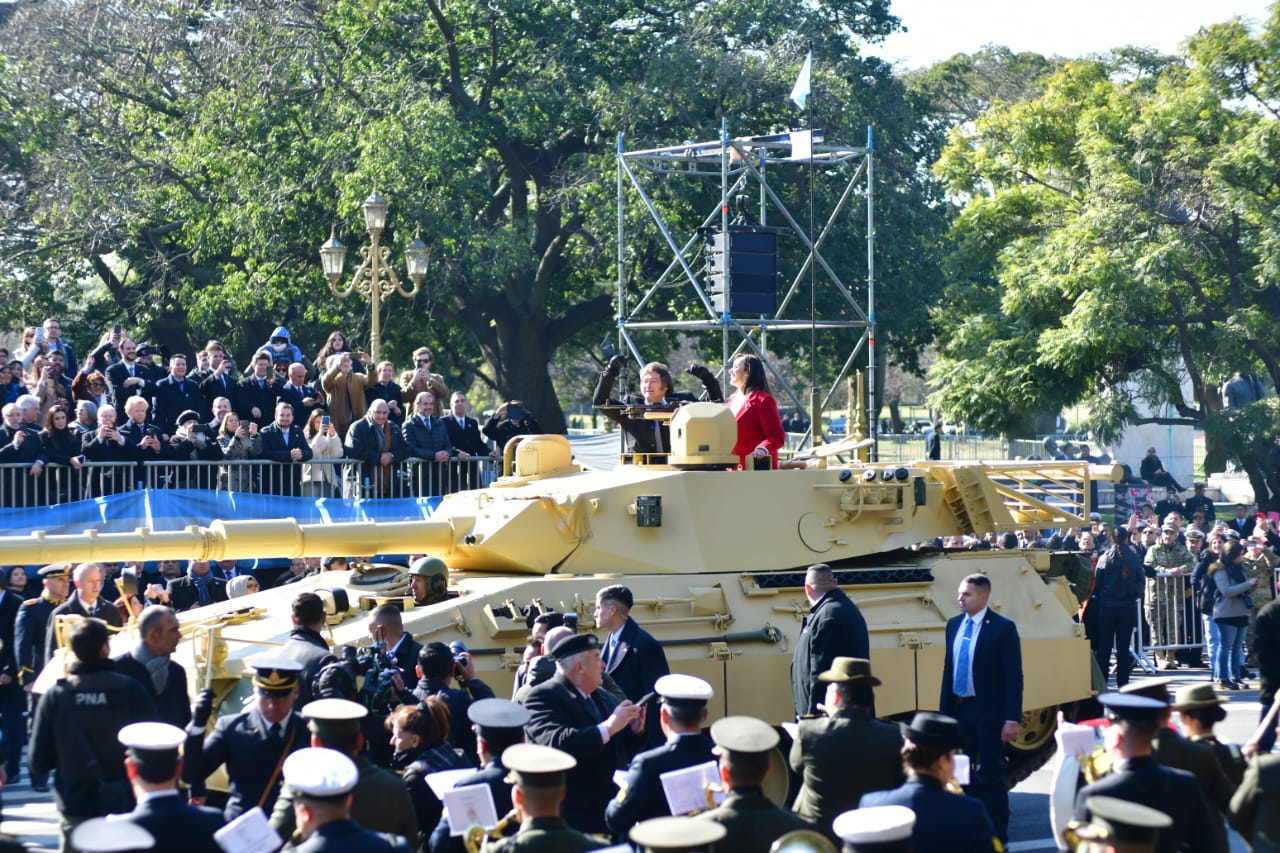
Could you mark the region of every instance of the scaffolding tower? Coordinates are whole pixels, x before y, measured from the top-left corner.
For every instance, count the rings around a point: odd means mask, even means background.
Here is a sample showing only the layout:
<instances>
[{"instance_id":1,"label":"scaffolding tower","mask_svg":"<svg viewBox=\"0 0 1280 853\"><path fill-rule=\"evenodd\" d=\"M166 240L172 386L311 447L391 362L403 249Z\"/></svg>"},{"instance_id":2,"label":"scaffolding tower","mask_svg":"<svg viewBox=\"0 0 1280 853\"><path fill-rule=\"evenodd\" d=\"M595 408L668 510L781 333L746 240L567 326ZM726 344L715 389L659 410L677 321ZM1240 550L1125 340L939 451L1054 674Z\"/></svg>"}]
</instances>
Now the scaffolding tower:
<instances>
[{"instance_id":1,"label":"scaffolding tower","mask_svg":"<svg viewBox=\"0 0 1280 853\"><path fill-rule=\"evenodd\" d=\"M820 443L822 414L853 369L859 355L865 348L867 371L865 410L866 437L873 438L877 430L875 373L874 174L872 129L868 127L865 147L826 144L821 130L798 130L773 135L730 138L727 121L722 121L719 140L632 151L625 150L622 133L617 137L617 324L620 347L640 363L646 363L631 332L642 330L720 332L723 370L744 350L762 359L778 397L790 398L793 407L808 412L810 425L801 446ZM743 230L741 205L734 216L734 200L754 185L758 190L759 220L747 226L748 231L795 235L808 253L771 313L747 312L734 312L744 301L734 299L734 257L744 257L728 249L734 230ZM863 330L830 386L823 390L812 381L805 395L782 378L768 356L767 336L770 331L792 332L844 328ZM866 219L866 305L864 310L838 271L823 256L821 247L860 186L865 187ZM709 181L719 177L719 200L692 235L677 243L647 183L679 178ZM626 212L631 192L638 198L671 254L661 276L637 294L629 293L625 264L628 241ZM808 226L802 224L768 183L769 171L778 168L809 169ZM814 221L812 170L852 167L836 203L819 224ZM658 292L677 284L697 302L691 304L693 319L650 319ZM851 318L818 318L812 310L819 285L831 288L852 311ZM712 242L723 255L708 272L700 269L695 259ZM810 317L801 316L806 282L811 298ZM767 225L771 210L786 224L776 227Z\"/></svg>"}]
</instances>

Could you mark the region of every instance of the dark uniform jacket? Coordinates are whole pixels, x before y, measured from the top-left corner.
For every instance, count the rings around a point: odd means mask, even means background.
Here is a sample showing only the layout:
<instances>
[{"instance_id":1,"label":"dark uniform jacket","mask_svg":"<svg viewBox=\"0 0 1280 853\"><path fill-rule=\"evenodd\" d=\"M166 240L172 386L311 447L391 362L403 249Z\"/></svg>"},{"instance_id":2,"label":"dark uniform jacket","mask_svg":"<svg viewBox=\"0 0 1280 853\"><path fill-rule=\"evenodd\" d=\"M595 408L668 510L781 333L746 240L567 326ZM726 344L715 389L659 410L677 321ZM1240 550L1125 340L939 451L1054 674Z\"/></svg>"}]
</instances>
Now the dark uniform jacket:
<instances>
[{"instance_id":1,"label":"dark uniform jacket","mask_svg":"<svg viewBox=\"0 0 1280 853\"><path fill-rule=\"evenodd\" d=\"M655 638L641 628L635 620L628 616L620 631L617 646L611 653L608 649L606 636L602 654L606 672L622 690L627 698L636 702L653 691L656 680L670 671L662 646ZM658 747L664 740L658 720L660 700L656 696L649 702L645 743L651 747Z\"/></svg>"},{"instance_id":2,"label":"dark uniform jacket","mask_svg":"<svg viewBox=\"0 0 1280 853\"><path fill-rule=\"evenodd\" d=\"M304 853L395 853L400 850L409 853L412 849L409 843L403 839L385 836L362 828L358 823L352 820L340 820L321 825L307 840L294 845L288 845L283 849Z\"/></svg>"},{"instance_id":3,"label":"dark uniform jacket","mask_svg":"<svg viewBox=\"0 0 1280 853\"><path fill-rule=\"evenodd\" d=\"M46 632L48 628L50 615L61 602L54 602L43 595L24 601L18 611L15 626L15 636L16 652L20 675L19 681L24 686L34 681L46 662Z\"/></svg>"},{"instance_id":4,"label":"dark uniform jacket","mask_svg":"<svg viewBox=\"0 0 1280 853\"><path fill-rule=\"evenodd\" d=\"M862 797L860 807L899 805L908 807L917 815L912 836L913 847L917 851L947 851L951 853L990 853L996 849L996 835L985 807L981 801L973 797L949 792L933 778L912 774L904 784L894 790L871 792Z\"/></svg>"},{"instance_id":5,"label":"dark uniform jacket","mask_svg":"<svg viewBox=\"0 0 1280 853\"><path fill-rule=\"evenodd\" d=\"M768 853L773 842L786 833L797 830L816 830L815 826L793 812L778 807L765 796L761 787L748 788L734 788L731 794L718 808L702 813L698 819L717 821L726 829L726 836L715 845L716 849L741 853Z\"/></svg>"},{"instance_id":6,"label":"dark uniform jacket","mask_svg":"<svg viewBox=\"0 0 1280 853\"><path fill-rule=\"evenodd\" d=\"M428 696L435 695L446 703L449 709L450 721L449 743L462 751L470 767L478 764L476 737L468 718L467 711L472 702L487 698L494 698L494 691L478 678L466 681L460 689L423 676L412 691L420 703Z\"/></svg>"},{"instance_id":7,"label":"dark uniform jacket","mask_svg":"<svg viewBox=\"0 0 1280 853\"><path fill-rule=\"evenodd\" d=\"M111 659L72 662L68 677L58 680L42 697L35 712L28 762L32 775L43 776L55 770L55 799L62 815L92 817L133 808L133 798L124 770L124 749L115 736L124 725L153 719L154 705L148 692L134 679L117 672Z\"/></svg>"},{"instance_id":8,"label":"dark uniform jacket","mask_svg":"<svg viewBox=\"0 0 1280 853\"><path fill-rule=\"evenodd\" d=\"M1212 499L1206 496L1197 496L1193 495L1184 501L1186 516L1189 521L1196 511L1204 512L1206 523L1213 524L1216 520L1216 509Z\"/></svg>"},{"instance_id":9,"label":"dark uniform jacket","mask_svg":"<svg viewBox=\"0 0 1280 853\"><path fill-rule=\"evenodd\" d=\"M496 841L487 841L481 848L482 853L577 853L605 848L606 844L576 830L561 818L531 818L523 824L516 835Z\"/></svg>"},{"instance_id":10,"label":"dark uniform jacket","mask_svg":"<svg viewBox=\"0 0 1280 853\"><path fill-rule=\"evenodd\" d=\"M1229 805L1234 788L1212 747L1185 739L1168 727L1161 727L1157 732L1152 748L1154 759L1163 766L1186 771L1194 776L1209 806L1209 811L1219 843L1219 849L1226 853L1228 846L1224 815Z\"/></svg>"},{"instance_id":11,"label":"dark uniform jacket","mask_svg":"<svg viewBox=\"0 0 1280 853\"><path fill-rule=\"evenodd\" d=\"M156 705L156 715L150 719L183 728L191 721L190 701L187 688L187 677L184 667L170 659L166 664L168 673L164 690L158 693L155 692L154 684L146 665L136 658L132 652L127 652L114 659L117 669L122 673L138 680L153 698Z\"/></svg>"},{"instance_id":12,"label":"dark uniform jacket","mask_svg":"<svg viewBox=\"0 0 1280 853\"><path fill-rule=\"evenodd\" d=\"M584 698L562 673L557 672L551 679L532 688L524 703L531 716L525 730L529 741L553 747L569 753L577 760L577 766L566 773L567 795L562 814L569 823L585 832L600 833L605 832L604 813L607 805L617 792L612 773L630 760L638 740L627 728L604 743L597 725L611 714L619 701L602 688L595 691L589 699Z\"/></svg>"},{"instance_id":13,"label":"dark uniform jacket","mask_svg":"<svg viewBox=\"0 0 1280 853\"><path fill-rule=\"evenodd\" d=\"M48 620L45 641L45 661L51 657L55 648L56 634L54 627L56 617L63 615L74 615L97 618L116 628L122 627L123 620L119 610L104 597L100 597L91 611L87 611L78 595L73 591L65 601L53 609Z\"/></svg>"},{"instance_id":14,"label":"dark uniform jacket","mask_svg":"<svg viewBox=\"0 0 1280 853\"><path fill-rule=\"evenodd\" d=\"M155 849L178 851L185 853L222 853L222 847L213 839L213 833L223 825L222 814L213 808L187 805L175 790L171 793L151 796L138 803L134 810L126 816L128 820L148 831L155 839Z\"/></svg>"},{"instance_id":15,"label":"dark uniform jacket","mask_svg":"<svg viewBox=\"0 0 1280 853\"><path fill-rule=\"evenodd\" d=\"M615 841L620 842L627 840L629 830L637 823L654 817L669 816L670 812L660 777L663 773L716 761L712 751L714 745L708 736L698 733L674 736L665 744L637 755L632 761L619 788L617 796L608 804L605 814L606 824ZM719 779L717 770L712 777Z\"/></svg>"},{"instance_id":16,"label":"dark uniform jacket","mask_svg":"<svg viewBox=\"0 0 1280 853\"><path fill-rule=\"evenodd\" d=\"M1194 778L1190 773L1162 766L1152 757L1139 757L1120 762L1112 773L1078 791L1075 799L1074 818L1086 821L1092 817L1086 805L1087 797L1102 795L1137 803L1157 809L1173 819L1172 827L1160 830L1155 853L1174 853L1180 851L1199 853L1217 850L1218 842L1206 803Z\"/></svg>"},{"instance_id":17,"label":"dark uniform jacket","mask_svg":"<svg viewBox=\"0 0 1280 853\"><path fill-rule=\"evenodd\" d=\"M792 681L793 701L797 716L802 717L816 712L816 703L822 700L825 688L816 680L818 675L829 668L836 656L869 658L869 635L865 620L857 607L842 590L837 588L827 593L811 607L809 615L803 622L792 665Z\"/></svg>"},{"instance_id":18,"label":"dark uniform jacket","mask_svg":"<svg viewBox=\"0 0 1280 853\"><path fill-rule=\"evenodd\" d=\"M402 837L416 845L418 838L418 828L413 806L404 782L394 773L373 763L366 754L362 753L353 758L359 773L357 782L351 793L350 817L360 826L373 831L393 834ZM284 840L289 840L296 830L296 819L293 804L294 797L292 789L286 786L275 803L270 818L270 825Z\"/></svg>"},{"instance_id":19,"label":"dark uniform jacket","mask_svg":"<svg viewBox=\"0 0 1280 853\"><path fill-rule=\"evenodd\" d=\"M458 788L480 784L489 786L499 820L503 819L512 810L511 783L506 780L509 772L498 759L493 758L476 772L457 780L453 787ZM428 848L431 853L465 853L462 836L451 836L447 811L441 817L430 837Z\"/></svg>"},{"instance_id":20,"label":"dark uniform jacket","mask_svg":"<svg viewBox=\"0 0 1280 853\"><path fill-rule=\"evenodd\" d=\"M1240 786L1235 793L1230 803L1229 822L1252 847L1254 853L1275 853L1280 850L1280 755L1261 755L1250 762Z\"/></svg>"},{"instance_id":21,"label":"dark uniform jacket","mask_svg":"<svg viewBox=\"0 0 1280 853\"><path fill-rule=\"evenodd\" d=\"M204 778L225 763L229 784L228 799L224 815L229 822L260 802L264 812L270 814L280 790L281 776L277 769L288 754L310 745L310 736L305 720L294 710L281 723L281 732L278 738L271 738L268 725L255 706L239 714L220 717L207 738L200 734L189 734L184 752L184 779L193 785L193 793L202 794ZM270 790L267 783L274 778Z\"/></svg>"},{"instance_id":22,"label":"dark uniform jacket","mask_svg":"<svg viewBox=\"0 0 1280 853\"><path fill-rule=\"evenodd\" d=\"M793 742L790 758L792 769L803 774L803 785L792 807L794 811L829 833L834 818L845 811L856 808L864 793L896 788L905 781L900 752L903 742L899 727L875 719L862 709L847 709L830 718L800 720L797 739Z\"/></svg>"},{"instance_id":23,"label":"dark uniform jacket","mask_svg":"<svg viewBox=\"0 0 1280 853\"><path fill-rule=\"evenodd\" d=\"M426 778L432 773L473 767L458 753L446 739L428 747L420 747L410 752L398 752L393 755L390 769L400 776L409 796L413 808L419 835L413 841L419 850L427 850L430 833L439 823L443 812L443 803L428 783Z\"/></svg>"},{"instance_id":24,"label":"dark uniform jacket","mask_svg":"<svg viewBox=\"0 0 1280 853\"><path fill-rule=\"evenodd\" d=\"M328 643L321 634L307 627L296 625L290 631L289 640L280 648L280 655L302 664L298 685L299 694L294 707L303 708L312 698L312 683L326 661L334 658Z\"/></svg>"}]
</instances>

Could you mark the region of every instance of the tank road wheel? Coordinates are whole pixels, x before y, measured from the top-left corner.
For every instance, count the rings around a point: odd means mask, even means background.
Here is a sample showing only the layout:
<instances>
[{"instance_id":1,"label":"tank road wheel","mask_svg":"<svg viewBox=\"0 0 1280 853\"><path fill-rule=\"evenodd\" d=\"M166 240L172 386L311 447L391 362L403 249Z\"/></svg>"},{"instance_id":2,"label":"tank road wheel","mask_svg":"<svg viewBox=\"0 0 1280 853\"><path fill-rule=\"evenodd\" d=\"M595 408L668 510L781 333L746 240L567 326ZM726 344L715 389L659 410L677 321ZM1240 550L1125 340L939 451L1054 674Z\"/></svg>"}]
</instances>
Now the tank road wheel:
<instances>
[{"instance_id":1,"label":"tank road wheel","mask_svg":"<svg viewBox=\"0 0 1280 853\"><path fill-rule=\"evenodd\" d=\"M1056 750L1055 735L1059 707L1053 706L1024 712L1017 738L1006 747L1007 784L1011 789L1046 763Z\"/></svg>"}]
</instances>

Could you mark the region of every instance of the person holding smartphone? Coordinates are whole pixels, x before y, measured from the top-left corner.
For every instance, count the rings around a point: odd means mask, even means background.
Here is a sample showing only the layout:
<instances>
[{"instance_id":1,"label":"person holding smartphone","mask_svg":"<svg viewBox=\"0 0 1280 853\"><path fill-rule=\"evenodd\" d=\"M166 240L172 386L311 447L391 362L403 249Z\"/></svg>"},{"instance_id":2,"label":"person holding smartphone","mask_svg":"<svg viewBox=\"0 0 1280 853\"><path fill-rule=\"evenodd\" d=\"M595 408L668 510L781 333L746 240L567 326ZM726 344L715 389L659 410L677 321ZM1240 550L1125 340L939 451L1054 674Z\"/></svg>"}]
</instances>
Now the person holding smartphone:
<instances>
[{"instance_id":1,"label":"person holding smartphone","mask_svg":"<svg viewBox=\"0 0 1280 853\"><path fill-rule=\"evenodd\" d=\"M341 479L337 464L320 461L342 458L344 447L330 416L321 409L313 409L302 432L312 452L312 460L302 466L301 495L319 498L333 497L338 494Z\"/></svg>"}]
</instances>

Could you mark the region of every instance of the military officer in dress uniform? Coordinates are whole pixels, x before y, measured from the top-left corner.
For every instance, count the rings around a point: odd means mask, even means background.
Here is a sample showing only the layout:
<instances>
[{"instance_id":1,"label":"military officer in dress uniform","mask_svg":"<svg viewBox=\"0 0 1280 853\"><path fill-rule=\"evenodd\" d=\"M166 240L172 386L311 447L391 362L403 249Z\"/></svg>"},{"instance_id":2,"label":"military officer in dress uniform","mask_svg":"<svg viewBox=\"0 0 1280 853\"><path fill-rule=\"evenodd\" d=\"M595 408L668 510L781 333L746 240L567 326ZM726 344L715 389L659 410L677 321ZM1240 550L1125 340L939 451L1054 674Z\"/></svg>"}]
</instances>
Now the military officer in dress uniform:
<instances>
[{"instance_id":1,"label":"military officer in dress uniform","mask_svg":"<svg viewBox=\"0 0 1280 853\"><path fill-rule=\"evenodd\" d=\"M714 694L712 686L703 679L683 674L669 674L656 679L655 690L662 698L659 715L661 728L667 740L664 745L639 754L633 759L620 784L618 793L605 810L605 821L614 839L619 842L628 837L629 830L638 822L671 814L660 778L663 773L715 761L712 741L701 732L707 717L707 704Z\"/></svg>"},{"instance_id":2,"label":"military officer in dress uniform","mask_svg":"<svg viewBox=\"0 0 1280 853\"><path fill-rule=\"evenodd\" d=\"M560 815L560 806L566 795L566 773L577 765L577 760L567 753L552 747L535 744L517 744L506 749L502 754L502 762L510 771L510 778L514 785L513 804L521 823L520 831L512 837L488 841L481 847L481 853L577 853L604 848L605 844L571 827Z\"/></svg>"},{"instance_id":3,"label":"military officer in dress uniform","mask_svg":"<svg viewBox=\"0 0 1280 853\"><path fill-rule=\"evenodd\" d=\"M457 788L480 784L489 786L498 818L513 816L511 792L512 785L508 780L509 770L503 765L501 756L508 747L524 741L524 727L530 719L530 713L521 705L512 701L495 698L477 700L467 707L466 713L473 726L481 766L475 773L458 779L453 786ZM430 853L464 853L463 836L451 836L447 808L432 834L429 844ZM512 834L519 828L513 819L506 823Z\"/></svg>"},{"instance_id":4,"label":"military officer in dress uniform","mask_svg":"<svg viewBox=\"0 0 1280 853\"><path fill-rule=\"evenodd\" d=\"M803 774L803 785L793 806L794 811L821 828L830 827L836 816L857 806L865 792L897 788L905 779L901 758L903 739L897 726L876 720L872 712L874 705L873 688L882 684L872 673L869 659L836 656L830 669L818 674L818 680L827 685L824 699L825 717L801 720L790 756L791 768ZM856 765L860 772L851 775L847 769Z\"/></svg>"},{"instance_id":5,"label":"military officer in dress uniform","mask_svg":"<svg viewBox=\"0 0 1280 853\"><path fill-rule=\"evenodd\" d=\"M186 739L186 733L179 727L161 722L141 722L126 726L119 731L118 740L126 748L125 767L137 804L133 811L122 817L151 833L158 849L199 853L221 853L221 847L213 838L213 833L223 825L222 814L213 808L187 805L177 786L182 764L180 750Z\"/></svg>"},{"instance_id":6,"label":"military officer in dress uniform","mask_svg":"<svg viewBox=\"0 0 1280 853\"><path fill-rule=\"evenodd\" d=\"M20 683L27 694L29 719L33 719L37 697L30 693L35 680L47 661L46 652L46 635L53 610L64 602L68 594L71 565L67 563L53 563L39 569L43 587L39 596L23 602L17 613L14 636ZM48 775L31 773L31 785L35 791L43 793L48 791Z\"/></svg>"},{"instance_id":7,"label":"military officer in dress uniform","mask_svg":"<svg viewBox=\"0 0 1280 853\"><path fill-rule=\"evenodd\" d=\"M364 705L344 699L329 698L316 700L303 707L301 713L307 720L311 734L310 746L336 750L352 760L358 769L358 780L349 792L350 818L366 829L403 836L407 841L416 842L418 835L417 819L407 789L401 778L394 773L373 763L365 750L362 722L370 713ZM271 826L286 841L299 842L294 832L297 827L292 789L286 789L275 804L270 820Z\"/></svg>"},{"instance_id":8,"label":"military officer in dress uniform","mask_svg":"<svg viewBox=\"0 0 1280 853\"><path fill-rule=\"evenodd\" d=\"M309 745L305 721L294 708L301 664L289 658L264 656L252 660L255 702L247 711L219 718L207 739L203 737L212 709L212 692L204 691L193 707L186 748L187 768L184 777L197 797L203 795L205 777L225 763L229 783L228 800L224 814L228 822L256 805L269 815L279 794L282 766L288 755Z\"/></svg>"},{"instance_id":9,"label":"military officer in dress uniform","mask_svg":"<svg viewBox=\"0 0 1280 853\"><path fill-rule=\"evenodd\" d=\"M349 811L353 790L357 784L359 772L354 762L347 756L335 750L316 747L307 747L291 754L284 762L283 771L287 788L290 792L301 841L295 846L287 848L301 853L386 853L390 851L409 851L413 848L403 838L383 836L363 828L350 817Z\"/></svg>"},{"instance_id":10,"label":"military officer in dress uniform","mask_svg":"<svg viewBox=\"0 0 1280 853\"><path fill-rule=\"evenodd\" d=\"M711 728L711 736L716 745L721 780L730 788L730 794L718 808L702 813L697 819L714 821L724 826L727 834L719 848L737 853L767 853L775 839L791 831L800 829L813 830L814 826L794 813L778 807L765 796L762 785L770 769L770 754L781 740L778 733L764 721L744 716L730 716L717 721Z\"/></svg>"},{"instance_id":11,"label":"military officer in dress uniform","mask_svg":"<svg viewBox=\"0 0 1280 853\"><path fill-rule=\"evenodd\" d=\"M1172 818L1172 824L1161 833L1156 846L1157 853L1216 851L1219 843L1208 809L1194 776L1185 771L1163 766L1153 757L1152 746L1160 715L1168 709L1166 704L1146 696L1106 692L1098 697L1113 722L1104 732L1107 749L1116 761L1111 773L1077 792L1074 814L1076 821L1092 820L1092 813L1088 806L1089 798L1099 795L1116 798L1155 808Z\"/></svg>"},{"instance_id":12,"label":"military officer in dress uniform","mask_svg":"<svg viewBox=\"0 0 1280 853\"><path fill-rule=\"evenodd\" d=\"M1172 826L1171 818L1158 810L1132 802L1105 796L1093 796L1085 804L1093 816L1089 823L1071 822L1064 835L1076 850L1079 843L1088 843L1087 853L1151 853L1155 851L1160 831Z\"/></svg>"},{"instance_id":13,"label":"military officer in dress uniform","mask_svg":"<svg viewBox=\"0 0 1280 853\"><path fill-rule=\"evenodd\" d=\"M70 840L73 849L82 853L133 853L133 851L149 851L157 848L154 837L146 830L130 822L103 818L94 818L81 824L71 833Z\"/></svg>"},{"instance_id":14,"label":"military officer in dress uniform","mask_svg":"<svg viewBox=\"0 0 1280 853\"><path fill-rule=\"evenodd\" d=\"M717 823L680 816L666 816L646 820L634 826L629 833L631 843L646 853L705 853L714 849L716 844L722 840L726 833L724 827Z\"/></svg>"},{"instance_id":15,"label":"military officer in dress uniform","mask_svg":"<svg viewBox=\"0 0 1280 853\"><path fill-rule=\"evenodd\" d=\"M833 822L833 832L843 842L843 853L913 853L913 833L917 818L911 809L902 805L885 805L849 810L837 816Z\"/></svg>"}]
</instances>

